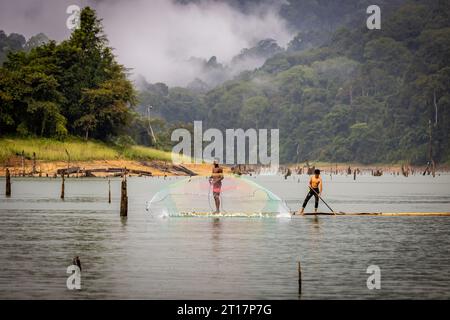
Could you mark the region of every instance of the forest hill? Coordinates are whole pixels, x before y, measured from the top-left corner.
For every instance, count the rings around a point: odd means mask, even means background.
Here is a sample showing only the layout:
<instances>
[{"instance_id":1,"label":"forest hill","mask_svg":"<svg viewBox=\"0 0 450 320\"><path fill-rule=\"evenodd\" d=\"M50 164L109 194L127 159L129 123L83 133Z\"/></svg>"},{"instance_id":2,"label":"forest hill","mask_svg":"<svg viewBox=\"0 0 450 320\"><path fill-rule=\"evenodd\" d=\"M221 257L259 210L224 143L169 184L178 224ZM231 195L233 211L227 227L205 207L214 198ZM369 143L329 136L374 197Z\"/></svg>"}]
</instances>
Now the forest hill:
<instances>
[{"instance_id":1,"label":"forest hill","mask_svg":"<svg viewBox=\"0 0 450 320\"><path fill-rule=\"evenodd\" d=\"M299 40L308 39L300 34L284 50L267 59L261 67L238 75L235 79L204 91L198 91L187 88L161 86L143 87L139 95L141 107L151 105L159 117L151 120L159 144L152 141L146 131L150 120L138 116L132 108L137 104L137 95L122 66L118 64L112 53L95 12L89 8L82 9L80 28L74 31L69 39L60 43L50 42L25 51L10 53L0 70L0 135L11 135L49 137L61 139L71 135L125 145L133 142L171 150L170 134L174 129L201 119L212 128L219 128L223 133L226 128L280 128L279 155L281 163L299 163L309 160L344 163L408 163L413 165L440 164L450 164L450 94L448 89L450 78L450 26L448 18L450 14L450 2L417 0L412 3L403 4L389 15L383 15L382 30L369 30L365 27L337 30L321 44L313 43L305 47Z\"/></svg>"}]
</instances>

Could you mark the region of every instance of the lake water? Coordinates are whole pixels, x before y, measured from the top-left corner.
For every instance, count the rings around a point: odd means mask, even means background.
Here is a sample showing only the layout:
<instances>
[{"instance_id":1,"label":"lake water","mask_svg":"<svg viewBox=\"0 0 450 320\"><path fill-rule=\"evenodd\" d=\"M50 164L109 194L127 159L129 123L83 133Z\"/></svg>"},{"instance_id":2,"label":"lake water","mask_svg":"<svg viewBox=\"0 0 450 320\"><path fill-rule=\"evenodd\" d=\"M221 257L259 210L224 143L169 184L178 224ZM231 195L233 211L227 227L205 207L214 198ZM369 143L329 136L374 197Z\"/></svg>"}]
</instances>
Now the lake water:
<instances>
[{"instance_id":1,"label":"lake water","mask_svg":"<svg viewBox=\"0 0 450 320\"><path fill-rule=\"evenodd\" d=\"M182 217L161 217L150 214L145 210L146 203L157 191L182 178L146 178L130 177L128 181L129 209L127 220L119 217L120 179L111 180L113 202L108 205L108 181L102 178L66 179L65 201L59 199L60 179L38 178L13 178L12 198L4 197L5 179L0 180L0 299L87 299L134 299L409 299L450 299L450 217L414 217L310 216L290 218ZM437 176L383 177L359 176L355 182L351 176L324 176L324 198L335 211L354 212L405 212L416 211L435 212L450 211L450 175ZM298 208L307 191L307 175L290 177L286 180L280 176L259 176L253 180L281 197L292 210ZM82 268L81 291L71 291L66 288L66 270L75 255L81 256ZM366 283L369 276L366 272L369 265L378 265L381 271L381 290L368 290ZM298 293L297 261L302 265L302 295ZM327 211L322 203L320 211ZM313 206L313 198L307 208Z\"/></svg>"}]
</instances>

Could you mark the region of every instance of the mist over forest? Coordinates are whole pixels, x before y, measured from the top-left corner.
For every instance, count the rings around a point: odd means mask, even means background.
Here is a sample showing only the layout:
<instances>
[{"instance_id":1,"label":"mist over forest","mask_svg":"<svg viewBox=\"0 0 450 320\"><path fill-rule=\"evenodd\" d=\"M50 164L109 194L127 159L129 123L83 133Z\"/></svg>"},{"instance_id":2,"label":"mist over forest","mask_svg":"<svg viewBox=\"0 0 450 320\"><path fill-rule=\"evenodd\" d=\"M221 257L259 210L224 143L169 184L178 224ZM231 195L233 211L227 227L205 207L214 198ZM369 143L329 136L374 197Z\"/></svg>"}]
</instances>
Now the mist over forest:
<instances>
[{"instance_id":1,"label":"mist over forest","mask_svg":"<svg viewBox=\"0 0 450 320\"><path fill-rule=\"evenodd\" d=\"M0 71L1 135L10 134L62 137L71 135L117 143L143 144L164 149L171 149L170 133L175 127L191 128L194 120L202 120L204 128L272 128L280 130L280 159L283 164L316 160L334 162L391 163L400 161L423 165L432 158L439 163L450 162L450 18L450 4L444 1L404 0L378 1L382 15L381 31L366 28L367 8L372 1L344 0L258 1L254 0L214 1L189 0L167 1L84 1L83 5L94 8L84 18L90 21L80 31L71 33L62 27L54 28L55 21L42 22L54 8L65 8L66 2L44 1L31 20L43 28L38 29L29 22L27 31L18 25L30 14L25 10L27 1L21 0L15 5L2 2L0 10ZM152 140L148 132L149 121L155 130L157 141ZM79 54L91 40L97 43L84 54ZM63 26L68 15L63 15L57 22ZM152 106L151 117L147 117L148 106Z\"/></svg>"}]
</instances>

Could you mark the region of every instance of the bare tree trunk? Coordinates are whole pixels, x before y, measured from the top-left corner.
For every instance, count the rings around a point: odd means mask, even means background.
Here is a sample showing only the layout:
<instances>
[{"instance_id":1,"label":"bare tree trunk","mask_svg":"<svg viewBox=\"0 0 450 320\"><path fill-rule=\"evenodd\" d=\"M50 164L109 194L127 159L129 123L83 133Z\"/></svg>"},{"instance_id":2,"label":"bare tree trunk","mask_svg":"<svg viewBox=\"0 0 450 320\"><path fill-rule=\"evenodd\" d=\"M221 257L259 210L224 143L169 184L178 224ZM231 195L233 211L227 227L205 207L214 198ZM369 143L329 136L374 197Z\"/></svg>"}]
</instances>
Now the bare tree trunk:
<instances>
[{"instance_id":1,"label":"bare tree trunk","mask_svg":"<svg viewBox=\"0 0 450 320\"><path fill-rule=\"evenodd\" d=\"M433 97L433 101L435 109L435 124L433 125L437 126L438 120L438 108L436 96L436 90L434 90Z\"/></svg>"},{"instance_id":2,"label":"bare tree trunk","mask_svg":"<svg viewBox=\"0 0 450 320\"><path fill-rule=\"evenodd\" d=\"M61 187L61 191L60 198L63 199L64 199L65 195L65 182L64 173L61 173L62 182Z\"/></svg>"},{"instance_id":3,"label":"bare tree trunk","mask_svg":"<svg viewBox=\"0 0 450 320\"><path fill-rule=\"evenodd\" d=\"M70 155L67 149L65 149L65 151L68 157L67 164L67 177L69 177L70 159L71 161L70 156Z\"/></svg>"},{"instance_id":4,"label":"bare tree trunk","mask_svg":"<svg viewBox=\"0 0 450 320\"><path fill-rule=\"evenodd\" d=\"M122 217L126 217L128 212L128 206L127 187L126 173L125 171L121 184L121 192L120 211L120 216Z\"/></svg>"},{"instance_id":5,"label":"bare tree trunk","mask_svg":"<svg viewBox=\"0 0 450 320\"><path fill-rule=\"evenodd\" d=\"M432 161L432 173L433 179L435 177L435 173L436 169L435 161L433 159Z\"/></svg>"},{"instance_id":6,"label":"bare tree trunk","mask_svg":"<svg viewBox=\"0 0 450 320\"><path fill-rule=\"evenodd\" d=\"M431 168L433 177L435 177L435 163L433 159L433 155L432 140L432 127L431 120L429 120L429 163L431 164Z\"/></svg>"},{"instance_id":7,"label":"bare tree trunk","mask_svg":"<svg viewBox=\"0 0 450 320\"><path fill-rule=\"evenodd\" d=\"M6 182L5 195L8 197L12 196L11 195L11 178L9 168L6 168Z\"/></svg>"}]
</instances>

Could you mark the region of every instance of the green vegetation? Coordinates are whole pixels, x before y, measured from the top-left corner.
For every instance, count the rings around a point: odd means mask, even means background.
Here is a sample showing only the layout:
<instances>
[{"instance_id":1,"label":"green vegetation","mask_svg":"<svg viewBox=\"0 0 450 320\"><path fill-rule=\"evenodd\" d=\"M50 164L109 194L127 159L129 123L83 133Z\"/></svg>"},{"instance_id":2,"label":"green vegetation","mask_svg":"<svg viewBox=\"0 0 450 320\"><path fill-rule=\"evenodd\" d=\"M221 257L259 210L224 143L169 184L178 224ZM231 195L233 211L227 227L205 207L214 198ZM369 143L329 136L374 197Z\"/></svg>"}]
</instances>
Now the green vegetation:
<instances>
[{"instance_id":1,"label":"green vegetation","mask_svg":"<svg viewBox=\"0 0 450 320\"><path fill-rule=\"evenodd\" d=\"M142 101L153 105L166 120L189 122L203 119L204 127L227 128L280 128L280 162L285 163L312 160L333 162L390 163L404 161L416 164L425 164L429 159L429 131L432 130L432 151L434 160L443 163L450 161L450 17L450 3L446 1L433 1L417 0L404 3L397 10L390 12L383 6L382 30L368 30L365 26L365 21L358 21L358 27L350 29L342 28L333 33L328 42L321 46L302 46L297 36L285 51L269 58L261 68L241 73L237 78L203 94L179 88L167 88L161 91L150 85L141 94ZM312 17L316 23L339 16L332 11L345 9L355 14L350 8L355 1L324 1L325 11L321 6ZM295 16L310 5L320 5L315 1L290 1L291 11ZM329 22L335 26L340 18ZM364 8L363 0L357 7ZM367 17L362 10L361 17ZM319 18L322 13L327 17Z\"/></svg>"},{"instance_id":2,"label":"green vegetation","mask_svg":"<svg viewBox=\"0 0 450 320\"><path fill-rule=\"evenodd\" d=\"M45 34L41 33L37 34L38 35L32 36L27 42L24 36L16 33L12 33L8 35L2 30L0 30L0 65L6 60L8 53L12 52L23 51L30 51L30 50L50 41Z\"/></svg>"},{"instance_id":3,"label":"green vegetation","mask_svg":"<svg viewBox=\"0 0 450 320\"><path fill-rule=\"evenodd\" d=\"M136 103L136 93L131 82L127 78L127 72L124 66L117 63L102 29L101 20L97 18L94 10L86 6L80 14L80 28L74 30L69 39L58 44L47 39L42 33L27 40L21 35L15 34L7 35L0 30L0 64L5 60L0 70L0 136L11 135L22 137L49 137L63 140L72 137L83 137L86 141L92 138L113 145L125 145L141 144L167 150L171 147L170 134L175 124L168 125L163 119L149 119L132 110ZM131 158L142 157L145 153L151 158L164 158L164 152L154 155L153 151L130 147L126 151ZM150 137L150 125L156 129L155 141ZM96 159L96 152L91 150L92 157ZM181 92L178 103L183 104ZM103 158L103 152L99 151L99 158ZM61 159L58 154L53 159Z\"/></svg>"},{"instance_id":4,"label":"green vegetation","mask_svg":"<svg viewBox=\"0 0 450 320\"><path fill-rule=\"evenodd\" d=\"M72 161L109 160L154 160L171 161L171 153L147 147L139 146L111 146L99 141L88 141L72 138L64 141L48 138L20 138L2 137L0 140L0 161L4 161L9 158L20 155L23 150L25 157L31 159L34 151L39 160L50 161L67 161L66 149L69 153Z\"/></svg>"},{"instance_id":5,"label":"green vegetation","mask_svg":"<svg viewBox=\"0 0 450 320\"><path fill-rule=\"evenodd\" d=\"M424 164L430 160L430 145L433 159L439 163L450 163L450 18L450 5L449 1L401 0L380 0L378 4L382 7L382 30L368 30L365 26L365 10L371 1L338 1L293 0L281 5L281 13L294 29L301 30L284 50L271 40L261 41L256 48L244 50L243 55L269 56L262 67L241 73L235 78L212 89L200 78L186 88L170 87L163 83L150 84L143 81L138 95L127 77L125 68L117 63L94 11L85 7L81 13L81 27L73 32L69 39L60 43L48 42L41 36L27 42L18 35L0 33L3 58L9 53L0 70L0 136L46 137L67 141L73 136L86 139L95 139L115 146L112 150L121 156L135 159L149 157L163 158L165 153L141 148L137 144L168 150L171 146L170 135L174 128L184 127L191 131L193 120L203 120L203 129L212 128L280 128L280 161L285 164L305 161L375 163L409 162L413 164ZM229 2L245 11L257 0L237 0ZM214 56L206 64L220 70ZM103 157L102 147L99 143L99 158ZM154 106L147 118L148 106ZM179 1L186 4L192 0ZM12 154L2 150L2 154Z\"/></svg>"},{"instance_id":6,"label":"green vegetation","mask_svg":"<svg viewBox=\"0 0 450 320\"><path fill-rule=\"evenodd\" d=\"M124 157L128 159L139 160L146 160L151 159L156 160L171 161L171 153L164 151L151 148L142 146L134 145L135 146L130 146L123 149L121 153Z\"/></svg>"},{"instance_id":7,"label":"green vegetation","mask_svg":"<svg viewBox=\"0 0 450 320\"><path fill-rule=\"evenodd\" d=\"M125 72L125 68L117 63L102 31L101 23L91 8L85 7L80 14L80 27L73 31L69 39L58 44L52 41L36 47L27 52L23 50L9 53L8 58L0 69L0 135L17 133L23 136L31 135L45 137L62 137L73 135L104 140L120 135L131 122L131 108L136 102L134 89Z\"/></svg>"}]
</instances>

